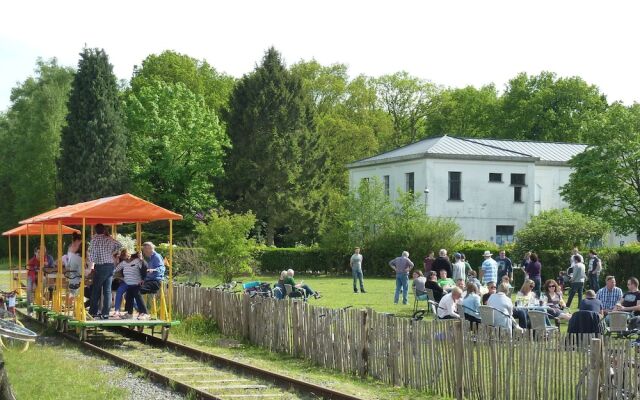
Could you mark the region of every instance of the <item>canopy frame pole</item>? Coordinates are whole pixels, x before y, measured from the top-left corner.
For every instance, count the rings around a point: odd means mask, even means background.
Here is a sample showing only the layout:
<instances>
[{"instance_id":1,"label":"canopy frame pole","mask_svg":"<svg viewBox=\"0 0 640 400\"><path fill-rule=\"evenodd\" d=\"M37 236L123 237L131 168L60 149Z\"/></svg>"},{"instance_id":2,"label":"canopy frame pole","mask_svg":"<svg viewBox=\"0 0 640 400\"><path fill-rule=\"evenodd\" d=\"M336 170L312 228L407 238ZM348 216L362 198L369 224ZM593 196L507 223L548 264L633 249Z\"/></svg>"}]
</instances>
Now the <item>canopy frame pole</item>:
<instances>
[{"instance_id":1,"label":"canopy frame pole","mask_svg":"<svg viewBox=\"0 0 640 400\"><path fill-rule=\"evenodd\" d=\"M36 293L36 304L40 306L44 306L44 295L43 291L44 289L44 281L43 283L44 275L44 261L45 253L44 228L44 224L41 224L40 235L39 260L38 280L37 284Z\"/></svg>"},{"instance_id":2,"label":"canopy frame pole","mask_svg":"<svg viewBox=\"0 0 640 400\"><path fill-rule=\"evenodd\" d=\"M59 219L57 229L57 245L58 257L57 264L56 285L54 307L54 311L58 312L62 312L62 272L63 274L62 257L63 246L62 239L62 225Z\"/></svg>"},{"instance_id":3,"label":"canopy frame pole","mask_svg":"<svg viewBox=\"0 0 640 400\"><path fill-rule=\"evenodd\" d=\"M16 288L18 297L22 295L22 284L21 275L22 253L22 236L18 235L18 277Z\"/></svg>"},{"instance_id":4,"label":"canopy frame pole","mask_svg":"<svg viewBox=\"0 0 640 400\"><path fill-rule=\"evenodd\" d=\"M11 242L11 235L7 236L8 240L8 259L9 257L8 264L9 262L8 268L11 276L10 287L10 291L16 290L15 289L14 279L13 275L14 275L12 267L12 261Z\"/></svg>"},{"instance_id":5,"label":"canopy frame pole","mask_svg":"<svg viewBox=\"0 0 640 400\"><path fill-rule=\"evenodd\" d=\"M27 263L28 264L30 259L29 255L29 224L27 224L27 229L25 237L25 263ZM27 285L27 297L31 296L33 295L29 292L29 288ZM29 275L29 271L27 271L27 284L28 286ZM31 289L32 291L33 289L33 284L32 282ZM31 306L31 303L27 305Z\"/></svg>"},{"instance_id":6,"label":"canopy frame pole","mask_svg":"<svg viewBox=\"0 0 640 400\"><path fill-rule=\"evenodd\" d=\"M86 319L86 311L84 305L85 276L86 255L85 250L85 243L86 235L85 231L86 225L86 218L83 217L82 221L81 242L81 260L81 278L79 290L79 293L75 300L75 316L76 320L84 322Z\"/></svg>"},{"instance_id":7,"label":"canopy frame pole","mask_svg":"<svg viewBox=\"0 0 640 400\"><path fill-rule=\"evenodd\" d=\"M137 247L136 251L140 254L141 254L142 248L142 242L141 238L142 234L141 224L140 222L136 222L136 247Z\"/></svg>"},{"instance_id":8,"label":"canopy frame pole","mask_svg":"<svg viewBox=\"0 0 640 400\"><path fill-rule=\"evenodd\" d=\"M169 261L168 270L169 274L168 287L168 319L170 323L172 320L173 294L173 279L172 275L173 255L173 226L171 218L169 221Z\"/></svg>"}]
</instances>

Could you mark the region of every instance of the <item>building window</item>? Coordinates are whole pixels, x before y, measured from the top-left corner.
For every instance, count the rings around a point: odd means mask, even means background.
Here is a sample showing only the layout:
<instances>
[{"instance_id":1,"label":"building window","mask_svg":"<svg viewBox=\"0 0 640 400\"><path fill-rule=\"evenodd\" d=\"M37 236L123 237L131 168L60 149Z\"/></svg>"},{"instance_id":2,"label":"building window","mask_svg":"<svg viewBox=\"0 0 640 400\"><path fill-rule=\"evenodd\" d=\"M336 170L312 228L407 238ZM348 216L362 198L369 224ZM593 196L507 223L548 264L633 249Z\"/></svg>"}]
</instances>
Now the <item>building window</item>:
<instances>
[{"instance_id":1,"label":"building window","mask_svg":"<svg viewBox=\"0 0 640 400\"><path fill-rule=\"evenodd\" d=\"M500 173L489 173L489 182L496 182L501 183L502 181L502 174Z\"/></svg>"},{"instance_id":2,"label":"building window","mask_svg":"<svg viewBox=\"0 0 640 400\"><path fill-rule=\"evenodd\" d=\"M523 202L522 197L522 191L523 187L521 186L514 186L514 202L519 203Z\"/></svg>"},{"instance_id":3,"label":"building window","mask_svg":"<svg viewBox=\"0 0 640 400\"><path fill-rule=\"evenodd\" d=\"M405 191L407 192L414 193L414 174L415 173L411 172L405 174Z\"/></svg>"},{"instance_id":4,"label":"building window","mask_svg":"<svg viewBox=\"0 0 640 400\"><path fill-rule=\"evenodd\" d=\"M525 186L525 174L511 174L511 185L516 185Z\"/></svg>"},{"instance_id":5,"label":"building window","mask_svg":"<svg viewBox=\"0 0 640 400\"><path fill-rule=\"evenodd\" d=\"M388 198L390 195L390 177L389 175L385 175L384 177L383 175L384 191L385 194Z\"/></svg>"},{"instance_id":6,"label":"building window","mask_svg":"<svg viewBox=\"0 0 640 400\"><path fill-rule=\"evenodd\" d=\"M496 225L496 239L495 241L497 245L502 245L513 242L514 230L514 226Z\"/></svg>"},{"instance_id":7,"label":"building window","mask_svg":"<svg viewBox=\"0 0 640 400\"><path fill-rule=\"evenodd\" d=\"M455 172L449 171L449 200L461 200L461 172Z\"/></svg>"}]
</instances>

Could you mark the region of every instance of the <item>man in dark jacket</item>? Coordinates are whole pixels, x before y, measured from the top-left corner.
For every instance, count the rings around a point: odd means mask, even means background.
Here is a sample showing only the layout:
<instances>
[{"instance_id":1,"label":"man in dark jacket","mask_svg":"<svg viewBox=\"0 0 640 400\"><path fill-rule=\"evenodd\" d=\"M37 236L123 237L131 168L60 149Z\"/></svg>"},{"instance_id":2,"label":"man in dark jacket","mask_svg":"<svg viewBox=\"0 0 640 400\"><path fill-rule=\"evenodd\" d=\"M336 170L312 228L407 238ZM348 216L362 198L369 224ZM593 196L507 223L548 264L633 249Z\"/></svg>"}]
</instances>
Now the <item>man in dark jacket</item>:
<instances>
[{"instance_id":1,"label":"man in dark jacket","mask_svg":"<svg viewBox=\"0 0 640 400\"><path fill-rule=\"evenodd\" d=\"M433 263L432 270L439 274L439 271L443 269L447 271L447 276L450 277L452 276L452 265L448 257L446 248L439 251L439 257L435 259Z\"/></svg>"},{"instance_id":2,"label":"man in dark jacket","mask_svg":"<svg viewBox=\"0 0 640 400\"><path fill-rule=\"evenodd\" d=\"M427 280L425 284L425 289L431 289L433 292L435 302L439 302L444 295L444 289L438 285L437 280L437 276L435 271L431 271L428 276Z\"/></svg>"}]
</instances>

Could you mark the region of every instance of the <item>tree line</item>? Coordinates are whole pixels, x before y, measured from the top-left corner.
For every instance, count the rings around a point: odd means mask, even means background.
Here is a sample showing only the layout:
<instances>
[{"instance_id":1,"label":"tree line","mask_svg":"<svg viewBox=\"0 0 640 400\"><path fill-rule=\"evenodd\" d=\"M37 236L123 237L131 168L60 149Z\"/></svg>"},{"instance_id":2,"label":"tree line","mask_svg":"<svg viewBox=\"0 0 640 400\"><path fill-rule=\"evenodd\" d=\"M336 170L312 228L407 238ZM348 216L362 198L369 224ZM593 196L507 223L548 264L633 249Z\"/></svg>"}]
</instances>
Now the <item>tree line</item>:
<instances>
[{"instance_id":1,"label":"tree line","mask_svg":"<svg viewBox=\"0 0 640 400\"><path fill-rule=\"evenodd\" d=\"M21 219L58 206L128 191L185 215L185 221L177 226L178 234L190 235L196 221L221 208L237 213L254 212L257 222L252 235L268 244L314 243L343 223L345 204L349 199L347 163L431 136L449 134L461 136L592 143L595 147L607 142L602 132L621 131L618 152L625 150L624 142L637 137L639 118L636 106L610 105L598 88L577 77L560 77L548 71L536 75L518 74L499 91L493 83L482 87L446 88L403 71L378 77L350 76L346 64L322 65L314 60L287 65L279 52L270 47L252 71L237 79L218 71L208 62L172 51L150 55L134 68L130 81L118 82L105 50L84 48L76 69L60 66L55 59L37 61L34 75L12 89L10 108L0 114L0 202L0 229L11 228ZM576 175L565 189L565 196L578 210L588 213L590 193ZM596 166L597 154L582 163L588 166ZM634 174L627 179L633 188Z\"/></svg>"}]
</instances>

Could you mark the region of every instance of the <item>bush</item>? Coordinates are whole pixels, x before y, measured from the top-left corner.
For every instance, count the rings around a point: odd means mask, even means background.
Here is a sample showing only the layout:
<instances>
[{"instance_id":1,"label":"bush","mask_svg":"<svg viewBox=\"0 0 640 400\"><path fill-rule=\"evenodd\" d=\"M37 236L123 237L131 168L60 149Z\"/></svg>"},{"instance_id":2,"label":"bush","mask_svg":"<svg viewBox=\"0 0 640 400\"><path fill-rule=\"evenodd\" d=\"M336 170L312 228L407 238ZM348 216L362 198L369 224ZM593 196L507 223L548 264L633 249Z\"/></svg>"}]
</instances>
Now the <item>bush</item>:
<instances>
[{"instance_id":1,"label":"bush","mask_svg":"<svg viewBox=\"0 0 640 400\"><path fill-rule=\"evenodd\" d=\"M516 233L515 251L523 255L527 250L538 251L549 249L570 249L576 246L583 248L590 243L601 243L605 234L610 231L609 225L599 220L568 209L555 209L542 212L530 220L525 227Z\"/></svg>"},{"instance_id":2,"label":"bush","mask_svg":"<svg viewBox=\"0 0 640 400\"><path fill-rule=\"evenodd\" d=\"M258 261L259 272L263 274L278 274L282 271L290 268L299 272L314 273L336 274L343 273L348 267L350 254L342 254L326 249L314 247L277 248L265 247L260 249L255 253L255 257Z\"/></svg>"}]
</instances>

